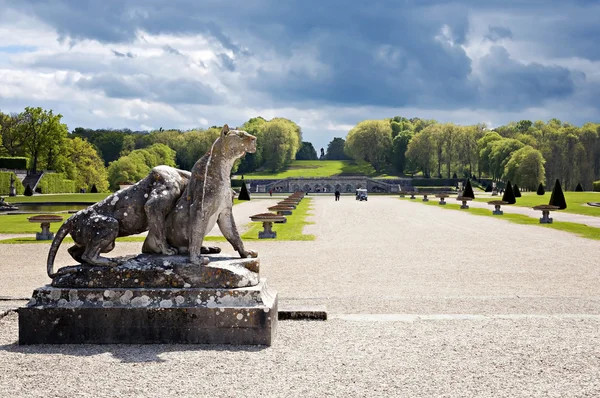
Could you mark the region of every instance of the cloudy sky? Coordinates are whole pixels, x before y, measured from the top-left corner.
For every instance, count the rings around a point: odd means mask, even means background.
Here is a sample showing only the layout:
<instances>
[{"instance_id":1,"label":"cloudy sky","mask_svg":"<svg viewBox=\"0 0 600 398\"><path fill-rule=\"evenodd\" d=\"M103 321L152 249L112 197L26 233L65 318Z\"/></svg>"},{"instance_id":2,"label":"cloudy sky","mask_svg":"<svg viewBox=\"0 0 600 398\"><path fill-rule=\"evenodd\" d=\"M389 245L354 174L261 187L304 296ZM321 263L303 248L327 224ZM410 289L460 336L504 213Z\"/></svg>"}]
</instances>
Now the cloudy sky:
<instances>
[{"instance_id":1,"label":"cloudy sky","mask_svg":"<svg viewBox=\"0 0 600 398\"><path fill-rule=\"evenodd\" d=\"M69 127L152 129L161 127L186 129L224 124L237 125L254 116L291 118L303 128L304 138L320 149L335 136L345 136L350 128L360 120L395 116L420 117L465 124L483 122L494 126L521 119L546 120L554 117L577 124L600 119L600 0L373 0L369 2L342 0L0 0L0 111L20 111L26 106L40 106L61 113Z\"/></svg>"}]
</instances>

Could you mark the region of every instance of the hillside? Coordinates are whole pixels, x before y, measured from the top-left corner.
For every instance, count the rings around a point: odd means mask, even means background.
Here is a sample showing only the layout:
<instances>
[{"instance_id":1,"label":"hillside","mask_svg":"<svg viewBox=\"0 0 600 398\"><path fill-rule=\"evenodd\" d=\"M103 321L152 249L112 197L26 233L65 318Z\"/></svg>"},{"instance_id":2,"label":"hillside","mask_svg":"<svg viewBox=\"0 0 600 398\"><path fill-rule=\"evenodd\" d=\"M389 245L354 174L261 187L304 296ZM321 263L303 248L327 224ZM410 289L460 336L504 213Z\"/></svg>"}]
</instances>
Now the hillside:
<instances>
[{"instance_id":1,"label":"hillside","mask_svg":"<svg viewBox=\"0 0 600 398\"><path fill-rule=\"evenodd\" d=\"M385 178L395 178L395 176L390 176L386 174L377 173L370 164L366 163L357 164L351 161L330 161L322 160L304 161L294 160L286 170L276 173L270 173L265 171L261 172L256 172L244 174L244 177L248 179L282 179L290 177L327 177L343 175L362 175L370 177ZM241 178L241 176L237 176L234 178Z\"/></svg>"}]
</instances>

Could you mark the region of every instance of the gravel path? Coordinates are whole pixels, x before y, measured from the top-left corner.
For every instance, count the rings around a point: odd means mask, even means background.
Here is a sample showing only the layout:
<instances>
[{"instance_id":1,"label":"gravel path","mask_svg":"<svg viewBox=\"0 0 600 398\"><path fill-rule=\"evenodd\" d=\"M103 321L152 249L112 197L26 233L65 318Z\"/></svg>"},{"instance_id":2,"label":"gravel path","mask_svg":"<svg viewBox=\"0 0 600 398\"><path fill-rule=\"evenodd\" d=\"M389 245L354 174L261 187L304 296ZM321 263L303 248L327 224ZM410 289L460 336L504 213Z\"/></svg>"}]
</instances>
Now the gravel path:
<instances>
[{"instance_id":1,"label":"gravel path","mask_svg":"<svg viewBox=\"0 0 600 398\"><path fill-rule=\"evenodd\" d=\"M597 257L599 242L545 228L514 224L498 218L480 217L376 195L361 203L348 196L336 203L332 197L313 197L316 224L304 229L318 237L314 242L247 241L247 246L260 251L262 272L285 305L325 304L332 320L325 322L281 322L276 342L270 348L190 346L17 346L17 315L9 315L0 321L0 396L29 397L209 396L222 397L294 396L525 397L600 396L600 289ZM0 296L29 296L34 288L47 283L44 268L47 245L3 245L0 266ZM142 243L119 243L114 255L137 253ZM57 257L57 265L72 264L64 246ZM218 243L229 252L228 243Z\"/></svg>"}]
</instances>

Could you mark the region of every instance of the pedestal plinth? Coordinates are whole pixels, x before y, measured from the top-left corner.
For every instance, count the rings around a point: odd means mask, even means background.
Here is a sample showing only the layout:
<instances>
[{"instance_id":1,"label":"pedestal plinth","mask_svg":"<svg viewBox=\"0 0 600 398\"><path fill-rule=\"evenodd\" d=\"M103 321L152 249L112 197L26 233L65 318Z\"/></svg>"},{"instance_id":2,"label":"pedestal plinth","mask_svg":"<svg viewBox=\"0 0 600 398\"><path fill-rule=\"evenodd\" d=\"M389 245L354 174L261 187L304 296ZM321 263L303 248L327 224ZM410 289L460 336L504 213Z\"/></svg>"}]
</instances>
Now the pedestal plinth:
<instances>
[{"instance_id":1,"label":"pedestal plinth","mask_svg":"<svg viewBox=\"0 0 600 398\"><path fill-rule=\"evenodd\" d=\"M86 275L98 268L105 268L105 273L93 281L91 286L84 287L80 278L73 276L70 281L79 286L64 286L69 279L65 276L53 280L62 286L45 286L35 290L27 306L19 309L19 344L141 344L162 343L271 345L277 326L277 292L268 289L266 279L257 280L253 283L244 267L232 265L230 260L221 260L229 262L229 269L222 272L232 277L230 285L243 287L228 288L221 271L210 269L210 278L204 278L200 274L190 279L190 269L177 263L156 267L150 272L154 287L139 286L144 274L138 269L137 273L132 271L127 281L123 281L126 267L89 267L83 271L86 266L66 267L67 272ZM168 281L178 286L183 281L183 287L157 286L159 279L157 273L163 273L167 276L178 276ZM107 272L112 269L119 287L111 287ZM206 284L209 279L216 281L219 287L197 287ZM258 267L258 259L251 259L252 267ZM208 264L213 268L217 268L218 260ZM202 266L197 266L200 273Z\"/></svg>"}]
</instances>

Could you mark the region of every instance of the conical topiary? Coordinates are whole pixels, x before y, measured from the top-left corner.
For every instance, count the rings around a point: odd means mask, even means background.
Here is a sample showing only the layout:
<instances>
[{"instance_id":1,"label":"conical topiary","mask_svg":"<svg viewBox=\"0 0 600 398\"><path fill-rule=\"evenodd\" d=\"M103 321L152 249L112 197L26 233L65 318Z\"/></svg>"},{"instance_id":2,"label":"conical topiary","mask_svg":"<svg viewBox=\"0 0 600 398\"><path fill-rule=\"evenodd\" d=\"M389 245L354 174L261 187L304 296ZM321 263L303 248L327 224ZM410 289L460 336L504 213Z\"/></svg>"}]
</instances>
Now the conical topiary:
<instances>
[{"instance_id":1,"label":"conical topiary","mask_svg":"<svg viewBox=\"0 0 600 398\"><path fill-rule=\"evenodd\" d=\"M28 184L25 189L24 191L24 195L27 196L32 196L33 194L33 190L31 188L29 184Z\"/></svg>"},{"instance_id":2,"label":"conical topiary","mask_svg":"<svg viewBox=\"0 0 600 398\"><path fill-rule=\"evenodd\" d=\"M557 179L553 188L550 199L549 204L551 205L558 206L560 210L563 210L567 208L567 206L565 198L560 184L559 179Z\"/></svg>"},{"instance_id":3,"label":"conical topiary","mask_svg":"<svg viewBox=\"0 0 600 398\"><path fill-rule=\"evenodd\" d=\"M452 177L453 179L457 179L458 178L456 172L455 172Z\"/></svg>"},{"instance_id":4,"label":"conical topiary","mask_svg":"<svg viewBox=\"0 0 600 398\"><path fill-rule=\"evenodd\" d=\"M492 192L493 190L492 184L491 183L487 185L485 191L486 192Z\"/></svg>"},{"instance_id":5,"label":"conical topiary","mask_svg":"<svg viewBox=\"0 0 600 398\"><path fill-rule=\"evenodd\" d=\"M513 186L513 192L515 196L515 198L521 197L521 194L519 189L516 183Z\"/></svg>"},{"instance_id":6,"label":"conical topiary","mask_svg":"<svg viewBox=\"0 0 600 398\"><path fill-rule=\"evenodd\" d=\"M506 185L502 199L502 201L504 201L508 203L509 204L514 204L516 203L516 199L510 181L508 181Z\"/></svg>"},{"instance_id":7,"label":"conical topiary","mask_svg":"<svg viewBox=\"0 0 600 398\"><path fill-rule=\"evenodd\" d=\"M238 200L242 200L247 201L251 200L250 197L249 192L244 181L242 181L242 185L240 193L238 197Z\"/></svg>"},{"instance_id":8,"label":"conical topiary","mask_svg":"<svg viewBox=\"0 0 600 398\"><path fill-rule=\"evenodd\" d=\"M90 192L93 193L98 193L98 191L96 185L94 184L91 189Z\"/></svg>"},{"instance_id":9,"label":"conical topiary","mask_svg":"<svg viewBox=\"0 0 600 398\"><path fill-rule=\"evenodd\" d=\"M468 178L465 186L466 187L464 187L462 196L464 197L468 197L473 199L475 198L473 190L469 179Z\"/></svg>"},{"instance_id":10,"label":"conical topiary","mask_svg":"<svg viewBox=\"0 0 600 398\"><path fill-rule=\"evenodd\" d=\"M576 192L583 192L584 190L581 184L582 183L578 183L575 189Z\"/></svg>"},{"instance_id":11,"label":"conical topiary","mask_svg":"<svg viewBox=\"0 0 600 398\"><path fill-rule=\"evenodd\" d=\"M545 194L545 190L543 185L544 184L540 183L537 190L537 195L543 195Z\"/></svg>"}]
</instances>

